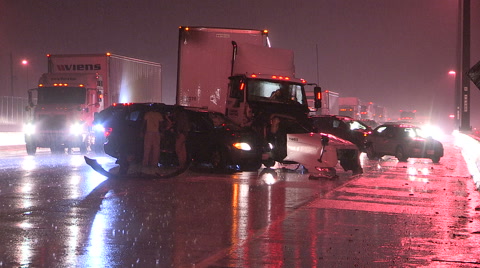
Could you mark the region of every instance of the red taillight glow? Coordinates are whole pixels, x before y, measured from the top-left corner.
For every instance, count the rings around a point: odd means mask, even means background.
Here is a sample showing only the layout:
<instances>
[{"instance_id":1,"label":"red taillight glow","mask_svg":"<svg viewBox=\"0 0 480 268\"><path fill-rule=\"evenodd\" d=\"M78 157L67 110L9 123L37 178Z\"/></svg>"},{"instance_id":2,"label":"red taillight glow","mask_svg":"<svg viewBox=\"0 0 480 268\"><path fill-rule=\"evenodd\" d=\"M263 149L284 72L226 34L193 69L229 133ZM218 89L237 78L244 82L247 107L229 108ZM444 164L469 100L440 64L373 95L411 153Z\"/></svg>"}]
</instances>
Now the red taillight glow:
<instances>
[{"instance_id":1,"label":"red taillight glow","mask_svg":"<svg viewBox=\"0 0 480 268\"><path fill-rule=\"evenodd\" d=\"M111 128L106 128L104 134L105 137L108 137L111 133L113 129Z\"/></svg>"},{"instance_id":2,"label":"red taillight glow","mask_svg":"<svg viewBox=\"0 0 480 268\"><path fill-rule=\"evenodd\" d=\"M244 90L245 86L245 83L241 83L240 86L240 90Z\"/></svg>"}]
</instances>

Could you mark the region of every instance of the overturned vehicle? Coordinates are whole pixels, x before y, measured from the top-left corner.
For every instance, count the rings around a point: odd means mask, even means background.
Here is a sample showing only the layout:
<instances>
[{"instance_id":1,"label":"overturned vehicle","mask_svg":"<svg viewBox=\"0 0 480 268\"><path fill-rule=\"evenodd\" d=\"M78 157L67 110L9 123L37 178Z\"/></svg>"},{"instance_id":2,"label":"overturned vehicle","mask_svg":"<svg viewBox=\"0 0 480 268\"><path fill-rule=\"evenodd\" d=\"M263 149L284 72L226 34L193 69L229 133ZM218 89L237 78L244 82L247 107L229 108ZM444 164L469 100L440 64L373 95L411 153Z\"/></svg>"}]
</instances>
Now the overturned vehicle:
<instances>
[{"instance_id":1,"label":"overturned vehicle","mask_svg":"<svg viewBox=\"0 0 480 268\"><path fill-rule=\"evenodd\" d=\"M261 147L260 140L251 129L241 127L231 122L221 114L201 109L155 103L126 103L113 105L96 115L95 124L97 129L101 129L105 134L104 152L115 159L120 168L114 173L107 174L102 170L107 175L125 175L132 174L137 175L146 173L142 169L142 160L144 151L144 117L147 112L152 111L160 112L164 119L159 131L161 144L158 167L175 168L179 165L176 148L176 125L180 123L175 119L175 113L184 113L185 117L179 120L188 120L181 125L188 125L189 130L186 136L185 148L189 167L193 166L218 170L259 170L261 163ZM92 159L86 158L87 163L97 170L102 168ZM162 176L154 170L149 170L147 173Z\"/></svg>"}]
</instances>

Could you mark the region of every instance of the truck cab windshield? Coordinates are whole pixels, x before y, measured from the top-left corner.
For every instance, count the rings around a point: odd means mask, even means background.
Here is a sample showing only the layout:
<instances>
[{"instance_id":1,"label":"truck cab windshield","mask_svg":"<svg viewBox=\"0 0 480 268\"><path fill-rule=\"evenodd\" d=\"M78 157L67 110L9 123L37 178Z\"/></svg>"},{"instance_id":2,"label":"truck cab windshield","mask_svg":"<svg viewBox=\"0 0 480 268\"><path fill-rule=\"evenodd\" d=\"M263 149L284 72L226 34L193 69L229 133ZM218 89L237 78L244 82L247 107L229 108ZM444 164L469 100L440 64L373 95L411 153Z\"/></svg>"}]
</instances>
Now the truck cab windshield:
<instances>
[{"instance_id":1,"label":"truck cab windshield","mask_svg":"<svg viewBox=\"0 0 480 268\"><path fill-rule=\"evenodd\" d=\"M38 89L38 104L81 104L85 103L86 99L86 89L82 87L44 87Z\"/></svg>"},{"instance_id":2,"label":"truck cab windshield","mask_svg":"<svg viewBox=\"0 0 480 268\"><path fill-rule=\"evenodd\" d=\"M248 101L258 101L269 102L286 103L291 104L293 103L304 104L305 99L303 95L303 86L298 84L294 84L285 82L281 82L261 80L248 80L247 86L248 90Z\"/></svg>"}]
</instances>

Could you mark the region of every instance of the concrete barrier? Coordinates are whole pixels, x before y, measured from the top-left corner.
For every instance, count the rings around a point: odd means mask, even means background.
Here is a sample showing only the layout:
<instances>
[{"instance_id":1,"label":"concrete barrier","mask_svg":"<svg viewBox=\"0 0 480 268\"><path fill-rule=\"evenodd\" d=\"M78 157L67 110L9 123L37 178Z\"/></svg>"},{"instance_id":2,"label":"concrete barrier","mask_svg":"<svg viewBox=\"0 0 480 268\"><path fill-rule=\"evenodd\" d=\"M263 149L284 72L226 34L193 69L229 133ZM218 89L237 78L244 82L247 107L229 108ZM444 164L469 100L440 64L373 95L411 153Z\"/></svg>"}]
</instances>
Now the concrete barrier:
<instances>
[{"instance_id":1,"label":"concrete barrier","mask_svg":"<svg viewBox=\"0 0 480 268\"><path fill-rule=\"evenodd\" d=\"M470 135L457 132L453 134L455 137L455 145L461 148L462 154L477 189L480 190L480 138Z\"/></svg>"},{"instance_id":2,"label":"concrete barrier","mask_svg":"<svg viewBox=\"0 0 480 268\"><path fill-rule=\"evenodd\" d=\"M21 132L0 132L0 146L22 145L25 145L24 134Z\"/></svg>"}]
</instances>

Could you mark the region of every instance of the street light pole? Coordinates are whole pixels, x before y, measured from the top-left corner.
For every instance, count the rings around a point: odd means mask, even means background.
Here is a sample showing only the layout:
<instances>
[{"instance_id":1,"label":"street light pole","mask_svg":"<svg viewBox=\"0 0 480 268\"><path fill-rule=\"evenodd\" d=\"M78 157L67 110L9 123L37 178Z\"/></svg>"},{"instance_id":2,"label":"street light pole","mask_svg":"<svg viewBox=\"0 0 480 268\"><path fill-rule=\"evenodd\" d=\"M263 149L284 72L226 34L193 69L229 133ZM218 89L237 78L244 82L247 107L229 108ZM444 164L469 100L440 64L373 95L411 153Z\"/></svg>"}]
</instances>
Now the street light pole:
<instances>
[{"instance_id":1,"label":"street light pole","mask_svg":"<svg viewBox=\"0 0 480 268\"><path fill-rule=\"evenodd\" d=\"M469 78L466 74L470 68L470 0L463 0L462 13L462 61L461 84L461 110L460 131L471 131L470 120L470 90L469 88L470 82Z\"/></svg>"},{"instance_id":2,"label":"street light pole","mask_svg":"<svg viewBox=\"0 0 480 268\"><path fill-rule=\"evenodd\" d=\"M460 124L459 125L460 119L460 95L458 91L457 75L456 72L457 71L451 70L448 73L449 75L453 77L453 90L455 98L454 103L454 113L453 120L454 118L454 123L453 127L456 128L458 128Z\"/></svg>"},{"instance_id":3,"label":"street light pole","mask_svg":"<svg viewBox=\"0 0 480 268\"><path fill-rule=\"evenodd\" d=\"M29 64L28 60L24 59L25 60L21 60L23 61L21 62L24 67L25 65L26 71L26 88L28 91L29 83L29 70L28 66L29 68L28 64Z\"/></svg>"}]
</instances>

